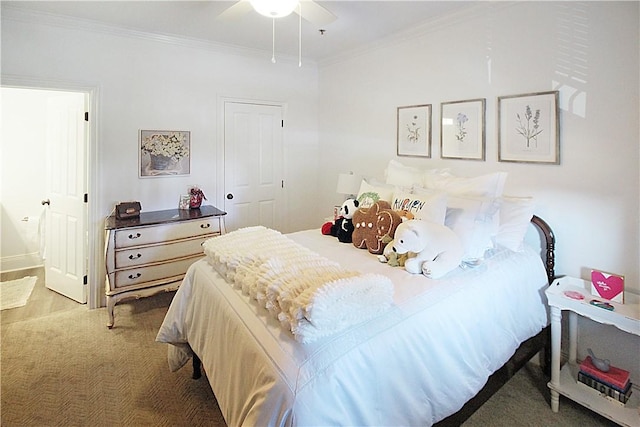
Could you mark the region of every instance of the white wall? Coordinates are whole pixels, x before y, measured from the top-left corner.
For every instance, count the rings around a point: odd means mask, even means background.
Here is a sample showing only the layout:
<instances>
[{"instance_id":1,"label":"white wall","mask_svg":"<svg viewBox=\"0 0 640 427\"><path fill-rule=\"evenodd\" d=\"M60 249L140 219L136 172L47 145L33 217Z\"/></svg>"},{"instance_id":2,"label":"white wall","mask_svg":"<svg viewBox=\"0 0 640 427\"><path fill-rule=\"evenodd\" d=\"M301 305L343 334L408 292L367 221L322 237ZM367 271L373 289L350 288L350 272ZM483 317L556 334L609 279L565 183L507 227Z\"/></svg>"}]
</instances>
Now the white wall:
<instances>
[{"instance_id":1,"label":"white wall","mask_svg":"<svg viewBox=\"0 0 640 427\"><path fill-rule=\"evenodd\" d=\"M499 170L509 172L505 193L512 195L531 195L537 199L537 213L547 220L554 229L557 239L557 273L587 278L590 267L625 274L628 288L640 294L639 267L639 167L638 2L527 2L510 5L483 2L465 16L457 16L449 26L438 22L423 35L396 42L320 68L320 135L322 163L327 171L321 190L324 205L331 206L336 201L335 184L338 172L352 170L361 175L383 177L383 170L389 159L396 158L396 107L419 104L433 104L432 155L430 159L397 158L402 162L427 168L446 167L461 175L474 175ZM497 96L547 91L559 88L561 103L561 165L516 164L497 161ZM440 158L440 102L486 97L487 161L445 160Z\"/></svg>"},{"instance_id":2,"label":"white wall","mask_svg":"<svg viewBox=\"0 0 640 427\"><path fill-rule=\"evenodd\" d=\"M123 200L140 200L144 210L167 209L177 207L178 196L184 193L189 185L198 183L212 202L217 202L215 158L223 154L216 151L217 122L218 118L217 103L220 96L268 101L283 102L287 107L285 143L285 154L291 164L294 157L296 165L293 171L308 175L302 178L315 181L317 138L317 73L314 64L299 69L296 62L284 59L272 65L269 56L261 57L217 51L206 45L195 42L137 37L122 31L93 30L85 23L77 30L72 22L58 19L50 26L47 17L9 9L2 14L2 74L43 80L69 82L98 87L98 134L100 181L98 200L102 214L108 215L116 202ZM184 177L138 179L138 133L142 129L191 130L191 175ZM292 229L306 228L310 223L298 214L304 207L305 195L287 194L292 216L286 221Z\"/></svg>"},{"instance_id":3,"label":"white wall","mask_svg":"<svg viewBox=\"0 0 640 427\"><path fill-rule=\"evenodd\" d=\"M393 42L353 54L351 59L320 65L320 132L322 175L320 192L323 206L329 207L340 200L335 188L338 173L351 170L358 174L383 178L383 171L389 159L396 158L396 107L420 104L433 104L432 158L428 159L397 158L403 163L428 168L446 167L459 174L471 176L499 170L509 172L505 194L534 196L537 201L537 213L548 221L557 235L556 274L588 278L591 268L624 274L629 291L640 293L639 205L640 201L639 16L639 2L478 2L472 11L426 26L421 36L399 37ZM514 164L497 161L497 96L547 91L559 88L561 103L561 165ZM486 97L486 162L440 159L440 102ZM581 321L580 353L584 358L586 346L591 346L597 354L605 354L615 363L633 370L636 378L640 373L637 357L640 351L640 341L618 332L614 328L590 325Z\"/></svg>"},{"instance_id":4,"label":"white wall","mask_svg":"<svg viewBox=\"0 0 640 427\"><path fill-rule=\"evenodd\" d=\"M286 105L284 144L287 215L282 223L287 225L286 233L316 225L306 212L315 199L308 187L315 186L317 163L317 68L310 60L298 69L297 62L282 56L277 64L270 63L270 55L219 48L193 41L151 37L45 15L41 15L3 7L1 32L2 74L4 80L35 82L39 85L95 87L97 95L96 133L98 152L97 194L90 194L90 203L96 203L100 218L108 216L118 201L139 200L146 211L177 208L179 194L184 194L190 185L197 184L202 188L210 202L223 208L223 194L217 194L217 159L224 154L218 151L219 97L278 102ZM191 130L191 172L189 176L139 179L138 174L138 133L140 129ZM103 241L102 220L89 225L98 243ZM103 289L103 283L91 283L96 293ZM96 269L101 271L102 259Z\"/></svg>"}]
</instances>

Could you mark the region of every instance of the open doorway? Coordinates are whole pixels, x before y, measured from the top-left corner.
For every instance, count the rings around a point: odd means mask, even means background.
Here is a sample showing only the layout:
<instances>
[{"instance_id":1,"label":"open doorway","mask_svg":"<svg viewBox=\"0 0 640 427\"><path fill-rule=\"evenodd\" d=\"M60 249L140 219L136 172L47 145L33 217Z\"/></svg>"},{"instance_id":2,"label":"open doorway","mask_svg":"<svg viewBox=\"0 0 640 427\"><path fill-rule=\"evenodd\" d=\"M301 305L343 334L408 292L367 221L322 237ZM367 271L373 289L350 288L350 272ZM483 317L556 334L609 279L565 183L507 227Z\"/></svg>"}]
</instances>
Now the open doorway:
<instances>
[{"instance_id":1,"label":"open doorway","mask_svg":"<svg viewBox=\"0 0 640 427\"><path fill-rule=\"evenodd\" d=\"M2 87L2 188L0 194L0 203L2 210L1 264L21 268L33 267L34 262L44 266L45 283L48 288L80 303L86 303L89 297L88 280L89 261L88 240L88 182L87 167L89 132L87 113L91 95L86 92Z\"/></svg>"}]
</instances>

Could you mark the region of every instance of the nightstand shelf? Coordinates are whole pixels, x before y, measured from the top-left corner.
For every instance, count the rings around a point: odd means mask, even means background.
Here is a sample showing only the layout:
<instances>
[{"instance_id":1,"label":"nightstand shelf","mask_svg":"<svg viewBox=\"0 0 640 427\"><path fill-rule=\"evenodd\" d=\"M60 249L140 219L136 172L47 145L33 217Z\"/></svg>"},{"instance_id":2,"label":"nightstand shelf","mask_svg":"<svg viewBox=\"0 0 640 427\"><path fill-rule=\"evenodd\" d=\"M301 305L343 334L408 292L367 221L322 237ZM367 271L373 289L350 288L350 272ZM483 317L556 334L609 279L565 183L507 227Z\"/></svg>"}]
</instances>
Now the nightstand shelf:
<instances>
[{"instance_id":1,"label":"nightstand shelf","mask_svg":"<svg viewBox=\"0 0 640 427\"><path fill-rule=\"evenodd\" d=\"M579 369L577 358L577 320L579 315L600 323L616 326L620 330L636 335L640 335L640 306L635 298L624 304L611 303L615 307L614 311L610 311L590 305L589 301L593 298L590 293L590 283L584 280L568 277L555 280L546 292L551 312L552 355L551 380L548 385L551 391L551 407L554 412L559 411L559 394L564 396L623 426L640 426L640 398L637 386L634 382L634 391L626 405L622 406L608 400L593 390L588 389L577 383L577 376ZM562 310L569 310L569 361L560 370L561 337L562 333L561 327ZM578 292L583 295L585 299L573 299L565 295L566 291ZM632 377L632 382L640 380Z\"/></svg>"}]
</instances>

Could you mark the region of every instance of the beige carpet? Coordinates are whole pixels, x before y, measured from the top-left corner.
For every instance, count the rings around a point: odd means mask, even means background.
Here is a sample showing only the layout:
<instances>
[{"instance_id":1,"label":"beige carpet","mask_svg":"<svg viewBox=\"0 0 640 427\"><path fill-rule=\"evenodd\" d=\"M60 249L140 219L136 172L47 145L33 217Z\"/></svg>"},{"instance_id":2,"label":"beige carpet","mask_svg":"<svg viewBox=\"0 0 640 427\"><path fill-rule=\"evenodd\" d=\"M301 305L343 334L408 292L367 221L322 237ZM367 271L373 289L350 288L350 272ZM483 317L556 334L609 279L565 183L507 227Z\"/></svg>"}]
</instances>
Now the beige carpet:
<instances>
[{"instance_id":1,"label":"beige carpet","mask_svg":"<svg viewBox=\"0 0 640 427\"><path fill-rule=\"evenodd\" d=\"M36 282L37 278L32 276L28 276L19 279L0 282L0 310L15 308L25 306Z\"/></svg>"},{"instance_id":2,"label":"beige carpet","mask_svg":"<svg viewBox=\"0 0 640 427\"><path fill-rule=\"evenodd\" d=\"M25 426L221 426L225 425L206 378L192 381L190 366L175 373L169 372L166 360L166 345L155 342L155 336L172 297L170 293L116 305L115 329L106 328L107 316L105 309L89 310L83 306L33 319L4 323L1 330L1 426ZM534 370L523 369L467 422L465 426L602 426L614 425L587 410L562 399L560 412L556 415L549 410L545 379Z\"/></svg>"},{"instance_id":3,"label":"beige carpet","mask_svg":"<svg viewBox=\"0 0 640 427\"><path fill-rule=\"evenodd\" d=\"M166 357L166 345L155 342L155 336L168 306L172 293L116 305L115 329L106 328L107 316L105 309L88 310L85 306L40 318L2 325L1 396L1 423L2 427L17 426L178 426L184 425L225 426L207 380L193 381L188 368L176 373L169 372Z\"/></svg>"}]
</instances>

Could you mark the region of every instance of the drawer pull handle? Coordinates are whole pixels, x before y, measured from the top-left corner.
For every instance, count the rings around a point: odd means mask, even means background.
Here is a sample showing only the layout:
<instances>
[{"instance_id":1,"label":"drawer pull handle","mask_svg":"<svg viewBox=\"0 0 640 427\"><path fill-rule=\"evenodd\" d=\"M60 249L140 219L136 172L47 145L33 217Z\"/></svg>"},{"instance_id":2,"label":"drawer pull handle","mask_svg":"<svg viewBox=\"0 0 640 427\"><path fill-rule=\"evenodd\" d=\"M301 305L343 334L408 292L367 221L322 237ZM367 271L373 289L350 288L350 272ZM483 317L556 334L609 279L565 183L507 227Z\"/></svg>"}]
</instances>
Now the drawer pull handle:
<instances>
[{"instance_id":1,"label":"drawer pull handle","mask_svg":"<svg viewBox=\"0 0 640 427\"><path fill-rule=\"evenodd\" d=\"M143 255L139 253L135 254L137 255L130 254L132 255L129 255L129 259L131 260L138 259Z\"/></svg>"},{"instance_id":2,"label":"drawer pull handle","mask_svg":"<svg viewBox=\"0 0 640 427\"><path fill-rule=\"evenodd\" d=\"M211 224L207 223L206 224L202 224L199 226L203 229L210 228L211 226Z\"/></svg>"},{"instance_id":3,"label":"drawer pull handle","mask_svg":"<svg viewBox=\"0 0 640 427\"><path fill-rule=\"evenodd\" d=\"M139 233L134 234L136 235L131 234L127 237L130 239L136 239L140 237L142 235Z\"/></svg>"},{"instance_id":4,"label":"drawer pull handle","mask_svg":"<svg viewBox=\"0 0 640 427\"><path fill-rule=\"evenodd\" d=\"M139 278L141 275L141 273L137 272L139 273L129 275L129 279L133 280Z\"/></svg>"}]
</instances>

